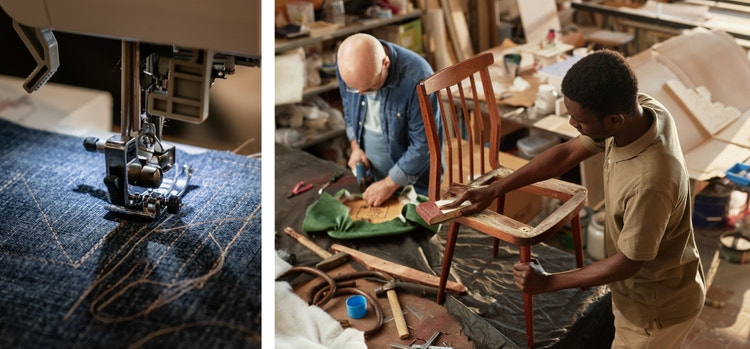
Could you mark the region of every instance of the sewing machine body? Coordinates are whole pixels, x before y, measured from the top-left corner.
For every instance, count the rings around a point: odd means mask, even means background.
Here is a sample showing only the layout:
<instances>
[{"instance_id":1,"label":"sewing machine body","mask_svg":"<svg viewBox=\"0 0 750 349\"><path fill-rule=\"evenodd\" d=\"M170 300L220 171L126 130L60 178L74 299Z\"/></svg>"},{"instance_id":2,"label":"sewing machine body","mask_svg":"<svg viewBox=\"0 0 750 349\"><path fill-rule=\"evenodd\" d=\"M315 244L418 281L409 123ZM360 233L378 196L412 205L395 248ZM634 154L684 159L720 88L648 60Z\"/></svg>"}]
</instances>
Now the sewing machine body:
<instances>
[{"instance_id":1,"label":"sewing machine body","mask_svg":"<svg viewBox=\"0 0 750 349\"><path fill-rule=\"evenodd\" d=\"M161 0L157 1L141 0L0 0L0 6L15 20L27 26L37 28L52 28L57 31L143 42L213 50L224 53L247 57L260 57L261 1L245 0L224 0L216 1L194 0Z\"/></svg>"},{"instance_id":2,"label":"sewing machine body","mask_svg":"<svg viewBox=\"0 0 750 349\"><path fill-rule=\"evenodd\" d=\"M174 146L162 142L162 131L165 118L194 123L202 123L208 115L209 88L216 78L225 78L234 72L235 64L260 66L260 1L228 0L213 2L198 0L166 0L157 2L141 0L77 0L59 1L37 0L0 0L0 6L14 19L14 27L37 62L37 67L25 81L24 88L30 93L42 87L59 67L58 49L53 30L118 39L122 39L121 82L121 133L105 140L89 137L84 140L84 149L104 153L107 173L104 179L111 205L105 206L111 211L154 218L165 212L177 213L193 172L189 165L177 166Z\"/></svg>"}]
</instances>

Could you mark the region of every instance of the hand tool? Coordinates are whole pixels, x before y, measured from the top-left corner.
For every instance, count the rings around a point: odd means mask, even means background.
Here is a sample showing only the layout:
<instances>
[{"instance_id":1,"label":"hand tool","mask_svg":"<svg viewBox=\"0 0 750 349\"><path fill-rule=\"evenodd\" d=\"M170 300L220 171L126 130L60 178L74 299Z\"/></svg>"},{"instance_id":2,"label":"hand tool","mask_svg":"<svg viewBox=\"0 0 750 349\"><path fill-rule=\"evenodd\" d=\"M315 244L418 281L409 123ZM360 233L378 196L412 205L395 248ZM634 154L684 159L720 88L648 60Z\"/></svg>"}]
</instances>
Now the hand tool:
<instances>
[{"instance_id":1,"label":"hand tool","mask_svg":"<svg viewBox=\"0 0 750 349\"><path fill-rule=\"evenodd\" d=\"M347 262L349 257L347 253L337 253L334 255L319 246L305 236L300 234L291 227L286 227L283 232L293 238L301 244L320 257L323 261L318 262L315 267L320 270L327 271L335 268Z\"/></svg>"},{"instance_id":2,"label":"hand tool","mask_svg":"<svg viewBox=\"0 0 750 349\"><path fill-rule=\"evenodd\" d=\"M328 182L327 182L319 189L318 194L319 195L321 195L326 188L332 183L333 183L339 179L343 174L343 171L339 171L331 177Z\"/></svg>"},{"instance_id":3,"label":"hand tool","mask_svg":"<svg viewBox=\"0 0 750 349\"><path fill-rule=\"evenodd\" d=\"M290 198L301 193L311 189L313 186L313 184L305 184L304 181L299 181L293 188L288 195L287 198Z\"/></svg>"},{"instance_id":4,"label":"hand tool","mask_svg":"<svg viewBox=\"0 0 750 349\"><path fill-rule=\"evenodd\" d=\"M408 346L396 343L392 343L390 346L394 348L402 348L411 349L416 348L421 349L436 348L433 346L431 346L432 342L442 333L440 331L436 331L434 334L421 345L417 345L415 344L411 346Z\"/></svg>"},{"instance_id":5,"label":"hand tool","mask_svg":"<svg viewBox=\"0 0 750 349\"><path fill-rule=\"evenodd\" d=\"M420 348L424 349L429 348L432 343L441 333L440 331L435 331L432 336L428 339L425 342Z\"/></svg>"},{"instance_id":6,"label":"hand tool","mask_svg":"<svg viewBox=\"0 0 750 349\"><path fill-rule=\"evenodd\" d=\"M392 311L392 315L394 319L399 337L399 338L404 339L409 338L409 330L406 323L403 312L401 307L394 287L385 291Z\"/></svg>"},{"instance_id":7,"label":"hand tool","mask_svg":"<svg viewBox=\"0 0 750 349\"><path fill-rule=\"evenodd\" d=\"M360 193L364 192L366 188L365 178L366 172L366 168L364 162L357 162L356 165L355 169L356 173L356 179L359 187Z\"/></svg>"},{"instance_id":8,"label":"hand tool","mask_svg":"<svg viewBox=\"0 0 750 349\"><path fill-rule=\"evenodd\" d=\"M420 296L421 297L433 297L437 296L437 288L435 287L426 286L408 282L396 281L389 281L382 286L375 289L375 293L376 297L380 298L384 297L389 289L395 289L400 292L405 292Z\"/></svg>"},{"instance_id":9,"label":"hand tool","mask_svg":"<svg viewBox=\"0 0 750 349\"><path fill-rule=\"evenodd\" d=\"M399 264L391 262L339 244L333 244L331 248L333 251L346 253L353 259L364 265L369 270L376 270L381 271L405 281L407 281L429 286L437 287L439 283L439 277ZM468 291L464 285L448 280L446 287L447 291L457 294L464 294Z\"/></svg>"}]
</instances>

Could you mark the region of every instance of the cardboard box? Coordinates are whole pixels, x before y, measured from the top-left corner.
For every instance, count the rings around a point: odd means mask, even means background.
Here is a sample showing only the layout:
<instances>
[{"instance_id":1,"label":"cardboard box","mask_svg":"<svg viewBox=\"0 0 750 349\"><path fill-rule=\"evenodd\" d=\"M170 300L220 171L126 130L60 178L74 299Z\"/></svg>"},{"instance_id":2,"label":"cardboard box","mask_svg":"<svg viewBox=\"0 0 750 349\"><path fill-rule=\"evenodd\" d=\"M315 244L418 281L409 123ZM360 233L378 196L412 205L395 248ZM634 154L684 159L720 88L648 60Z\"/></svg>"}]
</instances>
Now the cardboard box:
<instances>
[{"instance_id":1,"label":"cardboard box","mask_svg":"<svg viewBox=\"0 0 750 349\"><path fill-rule=\"evenodd\" d=\"M670 111L674 118L691 180L705 181L713 177L723 177L726 170L750 157L750 100L746 95L750 88L750 60L740 45L727 33L697 28L658 44L630 58L630 62L639 80L639 87L641 91L657 99ZM704 89L710 92L710 107L723 108L731 107L740 111L740 116L723 126L707 127L704 117L712 111L688 105L697 102L680 98L667 81L677 80L687 89L696 91Z\"/></svg>"},{"instance_id":2,"label":"cardboard box","mask_svg":"<svg viewBox=\"0 0 750 349\"><path fill-rule=\"evenodd\" d=\"M373 35L411 50L421 55L424 54L424 47L422 39L422 27L420 18L406 23L395 25L390 25L374 29L373 31Z\"/></svg>"}]
</instances>

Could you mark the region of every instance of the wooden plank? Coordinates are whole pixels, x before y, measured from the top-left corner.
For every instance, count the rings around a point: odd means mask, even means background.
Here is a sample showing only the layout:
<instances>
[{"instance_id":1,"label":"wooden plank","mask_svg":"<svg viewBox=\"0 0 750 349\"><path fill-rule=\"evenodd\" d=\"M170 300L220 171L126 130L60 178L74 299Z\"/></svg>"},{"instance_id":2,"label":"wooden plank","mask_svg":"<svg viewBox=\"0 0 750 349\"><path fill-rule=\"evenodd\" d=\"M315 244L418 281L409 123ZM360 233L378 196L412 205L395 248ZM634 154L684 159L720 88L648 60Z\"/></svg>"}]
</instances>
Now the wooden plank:
<instances>
[{"instance_id":1,"label":"wooden plank","mask_svg":"<svg viewBox=\"0 0 750 349\"><path fill-rule=\"evenodd\" d=\"M391 262L339 244L334 244L330 247L333 251L342 252L349 254L351 258L361 263L369 270L375 270L387 273L399 279L424 285L437 287L439 284L439 277L406 266ZM462 294L466 293L467 289L464 285L448 280L446 286L446 290L453 293Z\"/></svg>"},{"instance_id":2,"label":"wooden plank","mask_svg":"<svg viewBox=\"0 0 750 349\"><path fill-rule=\"evenodd\" d=\"M425 27L427 49L433 58L432 65L436 71L445 68L454 64L455 60L452 54L453 51L449 48L448 42L450 41L448 37L443 14L443 10L438 9L430 9L427 11L425 23L430 25Z\"/></svg>"},{"instance_id":3,"label":"wooden plank","mask_svg":"<svg viewBox=\"0 0 750 349\"><path fill-rule=\"evenodd\" d=\"M455 56L457 61L462 61L471 57L474 55L469 34L468 26L459 0L441 0L441 4L445 17L446 26L452 45Z\"/></svg>"},{"instance_id":4,"label":"wooden plank","mask_svg":"<svg viewBox=\"0 0 750 349\"><path fill-rule=\"evenodd\" d=\"M487 50L494 46L496 39L498 29L495 21L494 10L494 1L476 1L475 9L474 13L476 13L476 27L473 32L475 36L477 50L480 52Z\"/></svg>"}]
</instances>

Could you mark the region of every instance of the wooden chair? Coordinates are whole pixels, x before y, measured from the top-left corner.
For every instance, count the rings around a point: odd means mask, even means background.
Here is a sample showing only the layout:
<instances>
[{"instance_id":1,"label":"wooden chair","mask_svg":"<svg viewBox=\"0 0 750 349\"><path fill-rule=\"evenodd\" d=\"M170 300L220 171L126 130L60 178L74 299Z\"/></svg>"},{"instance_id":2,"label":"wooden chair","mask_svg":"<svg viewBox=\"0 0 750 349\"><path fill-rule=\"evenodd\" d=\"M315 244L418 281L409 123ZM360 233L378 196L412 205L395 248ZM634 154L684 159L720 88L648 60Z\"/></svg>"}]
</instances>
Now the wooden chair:
<instances>
[{"instance_id":1,"label":"wooden chair","mask_svg":"<svg viewBox=\"0 0 750 349\"><path fill-rule=\"evenodd\" d=\"M501 121L495 99L490 97L484 101L484 96L494 96L488 68L494 61L492 53L485 53L448 67L423 80L417 88L430 151L430 180L428 197L432 200L441 200L441 166L444 154L447 183L468 183L467 174L484 173L481 177L473 181L469 185L481 185L510 174L512 170L502 166L499 160ZM551 179L518 189L535 195L549 197L563 201L562 205L535 226L531 226L503 214L505 196L499 198L494 205L497 210L489 209L471 216L458 218L451 221L448 231L438 291L437 302L442 304L460 224L465 225L494 237L493 257L497 257L499 240L519 246L521 262L531 261L531 246L543 241L570 222L573 232L577 267L582 267L584 258L582 245L579 213L585 203L587 192L585 187L555 179ZM533 347L533 310L531 294L523 294L528 347ZM440 116L443 123L444 141L441 149L433 112L428 96L436 92L440 105ZM477 117L470 111L481 105L485 105L488 113L489 127L485 127L482 117ZM489 164L489 171L485 171L485 163ZM489 148L482 145L489 141Z\"/></svg>"}]
</instances>

